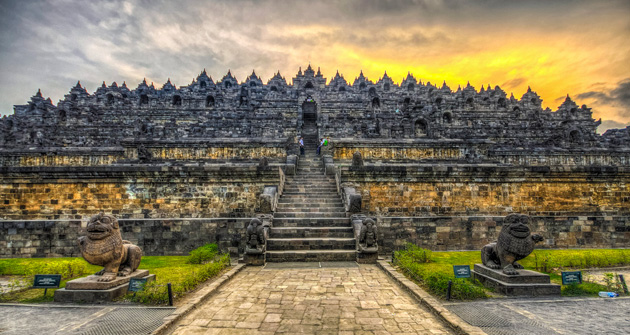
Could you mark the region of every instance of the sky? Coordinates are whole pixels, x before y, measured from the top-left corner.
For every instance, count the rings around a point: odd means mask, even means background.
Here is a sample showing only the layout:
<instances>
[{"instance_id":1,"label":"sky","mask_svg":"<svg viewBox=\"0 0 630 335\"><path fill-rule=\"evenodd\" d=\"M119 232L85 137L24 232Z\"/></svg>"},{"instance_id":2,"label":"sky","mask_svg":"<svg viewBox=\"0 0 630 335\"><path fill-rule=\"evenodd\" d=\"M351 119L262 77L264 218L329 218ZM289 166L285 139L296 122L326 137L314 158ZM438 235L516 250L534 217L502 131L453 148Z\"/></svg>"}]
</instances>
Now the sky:
<instances>
[{"instance_id":1,"label":"sky","mask_svg":"<svg viewBox=\"0 0 630 335\"><path fill-rule=\"evenodd\" d=\"M278 70L290 81L302 66L321 67L322 74L330 80L337 70L351 83L361 70L370 80L377 81L385 72L398 83L410 72L421 81L440 84L444 81L454 90L468 82L478 90L484 85L496 85L520 99L529 86L543 98L543 106L556 110L568 94L580 105L585 104L593 109L593 118L603 120L599 130L630 126L630 0L526 0L514 1L492 0L308 0L221 0L136 0L90 1L81 0L15 1L0 0L0 115L13 114L13 105L26 103L38 89L56 104L79 79L91 94L105 81L108 85L115 81L135 88L145 78L160 88L169 78L177 86L187 85L205 68L216 82L230 70L241 82L254 70L266 82Z\"/></svg>"}]
</instances>

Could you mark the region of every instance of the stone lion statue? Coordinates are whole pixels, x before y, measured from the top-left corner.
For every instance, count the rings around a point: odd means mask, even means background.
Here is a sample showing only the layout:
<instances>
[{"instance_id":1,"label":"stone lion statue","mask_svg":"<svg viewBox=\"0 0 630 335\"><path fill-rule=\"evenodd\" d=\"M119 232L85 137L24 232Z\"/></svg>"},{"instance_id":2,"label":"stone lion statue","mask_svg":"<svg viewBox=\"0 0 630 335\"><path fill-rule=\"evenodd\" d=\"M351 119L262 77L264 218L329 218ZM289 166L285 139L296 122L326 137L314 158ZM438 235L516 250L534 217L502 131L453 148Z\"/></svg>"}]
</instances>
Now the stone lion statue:
<instances>
[{"instance_id":1,"label":"stone lion statue","mask_svg":"<svg viewBox=\"0 0 630 335\"><path fill-rule=\"evenodd\" d=\"M114 216L100 213L90 218L87 224L87 235L83 236L78 239L79 245L83 258L91 264L105 267L94 275L100 276L98 281L107 282L114 280L118 276L126 276L134 272L138 267L140 263L142 255L141 249L122 238L117 219Z\"/></svg>"},{"instance_id":2,"label":"stone lion statue","mask_svg":"<svg viewBox=\"0 0 630 335\"><path fill-rule=\"evenodd\" d=\"M497 241L486 245L481 250L481 258L484 265L492 269L502 269L503 273L510 275L518 275L517 269L523 269L523 266L516 262L526 257L534 250L535 243L543 241L543 237L537 234L530 234L530 230L528 226L530 219L528 215L515 214L511 214L506 217Z\"/></svg>"}]
</instances>

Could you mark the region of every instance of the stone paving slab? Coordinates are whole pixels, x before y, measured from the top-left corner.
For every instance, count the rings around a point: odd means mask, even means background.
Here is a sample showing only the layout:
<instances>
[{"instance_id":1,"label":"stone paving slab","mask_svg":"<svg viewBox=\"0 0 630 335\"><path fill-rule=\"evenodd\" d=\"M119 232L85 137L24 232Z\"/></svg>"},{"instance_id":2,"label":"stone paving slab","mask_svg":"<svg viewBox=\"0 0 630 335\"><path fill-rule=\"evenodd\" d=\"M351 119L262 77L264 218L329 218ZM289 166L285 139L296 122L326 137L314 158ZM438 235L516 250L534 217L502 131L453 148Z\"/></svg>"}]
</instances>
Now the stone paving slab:
<instances>
[{"instance_id":1,"label":"stone paving slab","mask_svg":"<svg viewBox=\"0 0 630 335\"><path fill-rule=\"evenodd\" d=\"M546 335L565 334L630 334L630 298L575 298L566 297L562 298L537 299L533 298L509 299L493 299L488 301L446 304L444 306L473 326L477 326L490 335L499 335L542 334Z\"/></svg>"},{"instance_id":2,"label":"stone paving slab","mask_svg":"<svg viewBox=\"0 0 630 335\"><path fill-rule=\"evenodd\" d=\"M290 268L276 269L257 267L247 267L206 302L181 320L171 334L272 334L276 333L303 334L453 334L450 329L398 287L388 276L374 265L359 265L355 267Z\"/></svg>"},{"instance_id":3,"label":"stone paving slab","mask_svg":"<svg viewBox=\"0 0 630 335\"><path fill-rule=\"evenodd\" d=\"M137 334L147 334L159 327L164 317L173 312L175 308L160 308L132 307L109 305L62 306L56 305L24 305L0 304L0 334L5 335L61 334L97 334L101 335L110 334L130 335Z\"/></svg>"}]
</instances>

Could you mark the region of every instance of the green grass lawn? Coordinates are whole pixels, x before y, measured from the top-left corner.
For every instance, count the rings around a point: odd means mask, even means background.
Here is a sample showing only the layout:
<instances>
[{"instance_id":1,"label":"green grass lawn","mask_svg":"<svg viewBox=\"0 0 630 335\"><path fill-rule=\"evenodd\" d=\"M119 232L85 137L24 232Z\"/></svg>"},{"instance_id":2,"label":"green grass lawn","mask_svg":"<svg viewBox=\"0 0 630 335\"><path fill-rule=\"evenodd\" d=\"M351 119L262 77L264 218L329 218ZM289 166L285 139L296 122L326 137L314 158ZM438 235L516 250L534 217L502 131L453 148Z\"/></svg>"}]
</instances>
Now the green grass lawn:
<instances>
[{"instance_id":1,"label":"green grass lawn","mask_svg":"<svg viewBox=\"0 0 630 335\"><path fill-rule=\"evenodd\" d=\"M168 302L168 297L166 293L166 284L171 282L175 298L180 298L204 281L217 275L230 264L229 255L218 256L214 254L207 255L208 259L203 260L207 263L193 264L188 263L189 256L144 256L138 269L145 269L156 276L156 281L147 286L145 292L140 292L136 296L128 295L123 299L139 302L153 304L164 304ZM76 258L30 258L0 259L0 276L14 276L24 278L24 283L31 287L33 283L33 274L62 274L61 289L68 280L89 275L99 271L102 267L91 265L81 258ZM25 289L0 295L0 302L34 303L53 301L54 289L49 289L46 297L43 296L44 289Z\"/></svg>"},{"instance_id":2,"label":"green grass lawn","mask_svg":"<svg viewBox=\"0 0 630 335\"><path fill-rule=\"evenodd\" d=\"M429 252L414 246L396 253L398 259L397 264L406 269L406 272L414 274L422 286L435 295L443 298L446 294L446 286L449 279L455 282L453 293L453 299L468 300L482 298L490 293L477 282L467 279L454 279L453 265L470 265L471 270L476 262L481 264L480 251L444 252ZM536 250L526 258L518 262L528 269L549 274L552 283L561 284L561 271L566 270L593 268L601 268L630 265L630 249L574 249L552 250L547 249L543 250ZM603 284L585 282L581 285L563 286L561 295L572 296L596 296L599 291L611 290ZM425 257L430 257L430 262L423 262Z\"/></svg>"}]
</instances>

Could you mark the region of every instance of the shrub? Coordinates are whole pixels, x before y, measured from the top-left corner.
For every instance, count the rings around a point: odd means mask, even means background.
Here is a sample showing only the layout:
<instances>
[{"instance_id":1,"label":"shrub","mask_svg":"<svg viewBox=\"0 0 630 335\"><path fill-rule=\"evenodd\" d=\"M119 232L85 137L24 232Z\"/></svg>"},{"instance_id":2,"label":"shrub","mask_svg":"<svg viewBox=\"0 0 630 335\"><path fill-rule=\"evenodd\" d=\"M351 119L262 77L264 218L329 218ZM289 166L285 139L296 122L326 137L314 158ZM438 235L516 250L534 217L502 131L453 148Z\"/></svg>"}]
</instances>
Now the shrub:
<instances>
[{"instance_id":1,"label":"shrub","mask_svg":"<svg viewBox=\"0 0 630 335\"><path fill-rule=\"evenodd\" d=\"M407 243L404 249L400 251L396 252L396 257L408 257L413 261L419 263L427 263L431 262L432 258L432 250L424 249L415 245L411 243Z\"/></svg>"},{"instance_id":2,"label":"shrub","mask_svg":"<svg viewBox=\"0 0 630 335\"><path fill-rule=\"evenodd\" d=\"M533 261L532 267L539 271L546 272L550 272L554 269L563 268L584 268L621 266L630 264L630 250L626 249L614 249L610 250L535 250L530 257L530 261L524 259L524 264Z\"/></svg>"},{"instance_id":3,"label":"shrub","mask_svg":"<svg viewBox=\"0 0 630 335\"><path fill-rule=\"evenodd\" d=\"M214 259L218 251L218 245L214 244L207 244L191 251L187 260L187 263L192 264L202 264Z\"/></svg>"}]
</instances>

